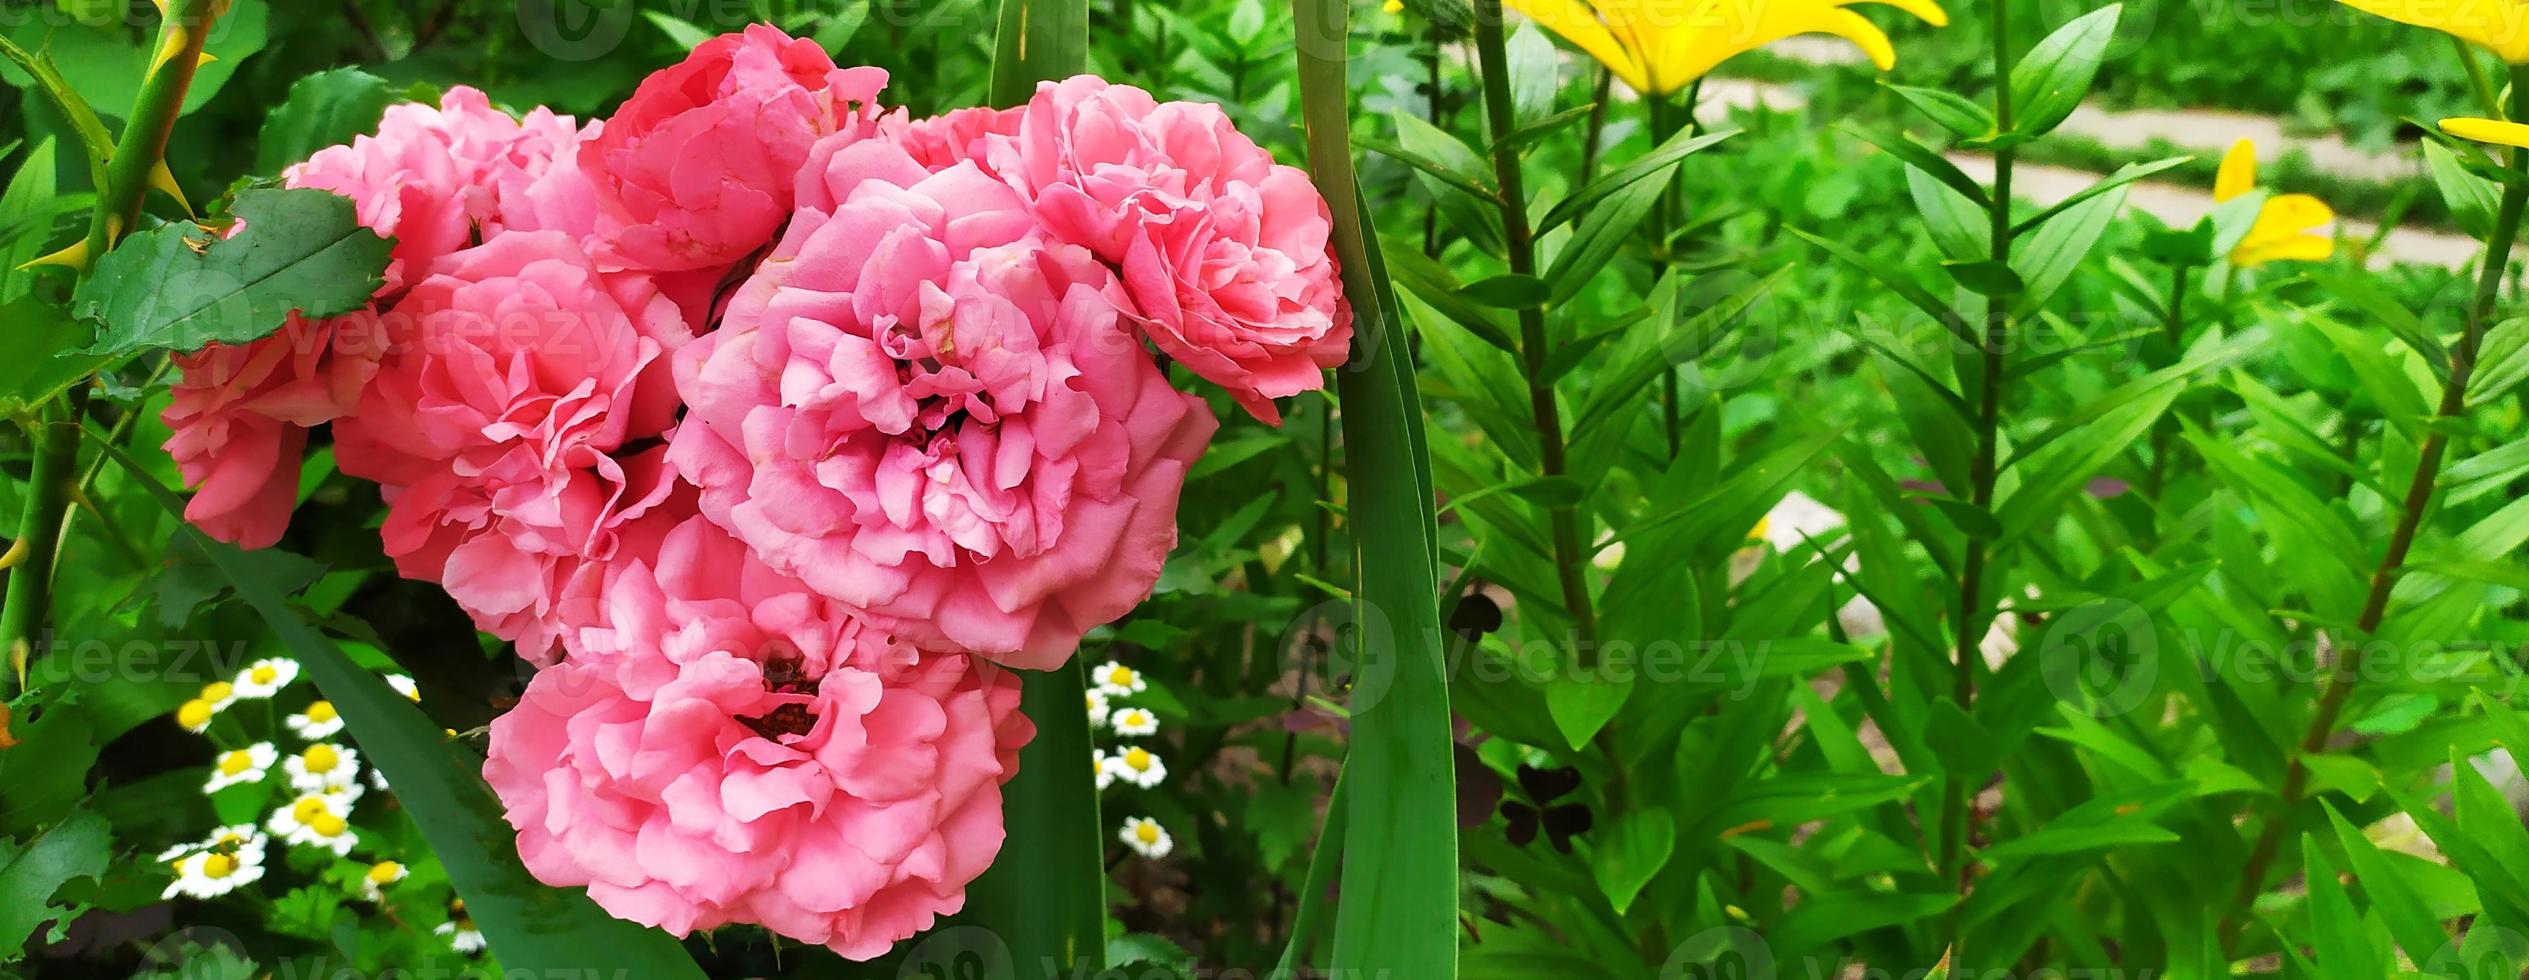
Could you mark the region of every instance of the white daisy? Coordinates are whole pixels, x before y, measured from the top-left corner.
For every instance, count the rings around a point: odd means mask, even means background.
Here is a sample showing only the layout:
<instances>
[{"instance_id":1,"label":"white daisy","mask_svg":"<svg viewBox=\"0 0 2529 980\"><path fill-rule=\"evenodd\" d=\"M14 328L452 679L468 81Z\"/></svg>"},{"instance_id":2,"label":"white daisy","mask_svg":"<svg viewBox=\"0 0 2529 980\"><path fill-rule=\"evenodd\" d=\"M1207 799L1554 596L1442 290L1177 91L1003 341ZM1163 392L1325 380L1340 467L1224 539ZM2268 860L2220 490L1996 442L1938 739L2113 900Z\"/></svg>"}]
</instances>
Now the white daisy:
<instances>
[{"instance_id":1,"label":"white daisy","mask_svg":"<svg viewBox=\"0 0 2529 980\"><path fill-rule=\"evenodd\" d=\"M397 674L384 676L384 680L387 685L410 700L417 703L422 699L418 687L412 678L406 675Z\"/></svg>"},{"instance_id":2,"label":"white daisy","mask_svg":"<svg viewBox=\"0 0 2529 980\"><path fill-rule=\"evenodd\" d=\"M266 838L251 825L236 825L222 828L205 841L175 846L160 854L159 859L173 867L177 877L162 893L163 900L185 895L200 898L214 898L260 879L264 872L263 861Z\"/></svg>"},{"instance_id":3,"label":"white daisy","mask_svg":"<svg viewBox=\"0 0 2529 980\"><path fill-rule=\"evenodd\" d=\"M283 658L265 658L253 662L241 671L234 682L236 697L250 699L268 699L296 680L300 668L296 661Z\"/></svg>"},{"instance_id":4,"label":"white daisy","mask_svg":"<svg viewBox=\"0 0 2529 980\"><path fill-rule=\"evenodd\" d=\"M320 699L310 703L305 711L287 716L285 722L289 728L303 738L310 741L320 741L335 735L343 729L344 723L338 712L329 701Z\"/></svg>"},{"instance_id":5,"label":"white daisy","mask_svg":"<svg viewBox=\"0 0 2529 980\"><path fill-rule=\"evenodd\" d=\"M366 772L367 782L374 788L384 792L390 788L381 771L373 764Z\"/></svg>"},{"instance_id":6,"label":"white daisy","mask_svg":"<svg viewBox=\"0 0 2529 980\"><path fill-rule=\"evenodd\" d=\"M1159 756L1135 745L1103 759L1102 768L1113 773L1113 777L1146 788L1156 787L1164 778L1167 770Z\"/></svg>"},{"instance_id":7,"label":"white daisy","mask_svg":"<svg viewBox=\"0 0 2529 980\"><path fill-rule=\"evenodd\" d=\"M356 784L348 788L349 792L311 793L300 796L291 803L274 811L267 820L266 828L289 844L329 850L340 856L345 855L358 840L357 833L347 824L358 789Z\"/></svg>"},{"instance_id":8,"label":"white daisy","mask_svg":"<svg viewBox=\"0 0 2529 980\"><path fill-rule=\"evenodd\" d=\"M250 861L238 854L204 852L187 856L175 862L177 877L162 893L162 899L173 899L180 895L206 899L218 897L261 878L264 870L259 859Z\"/></svg>"},{"instance_id":9,"label":"white daisy","mask_svg":"<svg viewBox=\"0 0 2529 980\"><path fill-rule=\"evenodd\" d=\"M197 696L197 700L206 702L214 713L223 711L238 700L239 693L235 685L226 681L214 681L205 685Z\"/></svg>"},{"instance_id":10,"label":"white daisy","mask_svg":"<svg viewBox=\"0 0 2529 980\"><path fill-rule=\"evenodd\" d=\"M319 742L284 760L283 765L294 788L303 793L316 793L357 786L356 780L360 770L357 751L351 747Z\"/></svg>"},{"instance_id":11,"label":"white daisy","mask_svg":"<svg viewBox=\"0 0 2529 980\"><path fill-rule=\"evenodd\" d=\"M1146 682L1137 671L1112 660L1096 668L1091 675L1091 679L1096 688L1111 696L1122 697L1142 692L1147 688Z\"/></svg>"},{"instance_id":12,"label":"white daisy","mask_svg":"<svg viewBox=\"0 0 2529 980\"><path fill-rule=\"evenodd\" d=\"M1158 722L1155 715L1147 709L1136 707L1125 707L1115 710L1110 719L1112 727L1121 736L1146 736L1155 734L1158 729Z\"/></svg>"},{"instance_id":13,"label":"white daisy","mask_svg":"<svg viewBox=\"0 0 2529 980\"><path fill-rule=\"evenodd\" d=\"M372 864L358 882L357 899L374 905L382 901L381 888L404 880L409 874L409 869L402 863L390 859Z\"/></svg>"},{"instance_id":14,"label":"white daisy","mask_svg":"<svg viewBox=\"0 0 2529 980\"><path fill-rule=\"evenodd\" d=\"M214 762L212 774L204 788L205 794L214 793L233 785L261 781L277 759L277 751L270 742L259 742L243 748L220 753Z\"/></svg>"},{"instance_id":15,"label":"white daisy","mask_svg":"<svg viewBox=\"0 0 2529 980\"><path fill-rule=\"evenodd\" d=\"M465 910L461 900L451 904L449 920L435 927L434 932L439 935L449 937L452 948L461 953L471 955L481 952L488 943Z\"/></svg>"},{"instance_id":16,"label":"white daisy","mask_svg":"<svg viewBox=\"0 0 2529 980\"><path fill-rule=\"evenodd\" d=\"M1093 768L1098 789L1103 790L1109 788L1116 779L1116 772L1110 764L1110 758L1104 749L1094 749L1093 754Z\"/></svg>"},{"instance_id":17,"label":"white daisy","mask_svg":"<svg viewBox=\"0 0 2529 980\"><path fill-rule=\"evenodd\" d=\"M1125 820L1119 836L1122 841L1143 857L1153 859L1165 857L1173 848L1172 838L1155 820L1145 817L1130 817Z\"/></svg>"},{"instance_id":18,"label":"white daisy","mask_svg":"<svg viewBox=\"0 0 2529 980\"><path fill-rule=\"evenodd\" d=\"M1095 730L1103 727L1110 712L1109 696L1104 690L1092 688L1086 692L1086 707L1091 729Z\"/></svg>"}]
</instances>

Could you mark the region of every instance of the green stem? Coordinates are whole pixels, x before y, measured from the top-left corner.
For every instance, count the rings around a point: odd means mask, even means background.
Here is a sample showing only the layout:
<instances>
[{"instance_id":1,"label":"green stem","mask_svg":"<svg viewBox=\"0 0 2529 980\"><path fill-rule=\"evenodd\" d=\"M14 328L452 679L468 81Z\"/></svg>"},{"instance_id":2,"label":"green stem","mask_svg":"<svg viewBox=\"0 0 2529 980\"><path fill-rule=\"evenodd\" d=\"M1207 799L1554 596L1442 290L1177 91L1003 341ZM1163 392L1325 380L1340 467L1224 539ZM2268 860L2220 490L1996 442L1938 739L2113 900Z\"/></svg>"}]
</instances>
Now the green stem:
<instances>
[{"instance_id":1,"label":"green stem","mask_svg":"<svg viewBox=\"0 0 2529 980\"><path fill-rule=\"evenodd\" d=\"M2184 340L2184 309L2187 297L2190 267L2183 263L2172 265L2170 294L2162 326L2162 338L2166 346L2169 363L2175 363ZM2164 415L2154 426L2151 437L2151 458L2145 484L2146 497L2156 504L2160 501L2167 473L2168 456L2173 450L2171 442L2178 427L2175 415ZM2165 363L2153 365L2154 369L2169 366Z\"/></svg>"},{"instance_id":2,"label":"green stem","mask_svg":"<svg viewBox=\"0 0 2529 980\"><path fill-rule=\"evenodd\" d=\"M2499 118L2503 115L2501 102L2490 78L2477 59L2473 50L2467 42L2452 36L2451 42L2470 79L2472 88L2489 117Z\"/></svg>"},{"instance_id":3,"label":"green stem","mask_svg":"<svg viewBox=\"0 0 2529 980\"><path fill-rule=\"evenodd\" d=\"M49 617L52 580L67 508L76 495L78 450L87 394L85 385L74 385L65 399L39 409L28 495L20 517L14 547L22 549L20 562L9 573L4 598L0 598L0 651L6 651L10 668L0 683L0 696L22 681L26 662ZM215 0L174 0L160 29L157 49L170 53L142 82L126 127L114 147L86 237L81 273L137 225L153 174L161 166L171 131L193 78L216 11Z\"/></svg>"},{"instance_id":4,"label":"green stem","mask_svg":"<svg viewBox=\"0 0 2529 980\"><path fill-rule=\"evenodd\" d=\"M1498 198L1509 267L1514 275L1536 277L1538 266L1517 149L1505 138L1516 131L1499 0L1476 0L1474 24ZM1543 308L1528 306L1517 311L1521 330L1521 353L1539 445L1542 476L1557 477L1567 472L1566 447L1555 392L1544 376L1549 343ZM1576 506L1566 504L1550 508L1549 519L1556 570L1566 608L1575 622L1579 642L1577 652L1582 666L1594 666L1598 653L1594 640L1595 620L1583 572L1587 557L1582 551Z\"/></svg>"},{"instance_id":5,"label":"green stem","mask_svg":"<svg viewBox=\"0 0 2529 980\"><path fill-rule=\"evenodd\" d=\"M1425 23L1429 45L1426 53L1427 78L1426 121L1436 129L1445 130L1443 104L1442 40L1440 25L1425 18ZM1437 200L1425 211L1423 231L1423 254L1437 258L1439 251L1438 233L1439 215Z\"/></svg>"},{"instance_id":6,"label":"green stem","mask_svg":"<svg viewBox=\"0 0 2529 980\"><path fill-rule=\"evenodd\" d=\"M2002 381L2010 336L2009 295L1986 300L1981 334L1976 427L1976 452L1970 468L1970 501L1977 510L1990 512L1995 485L2001 420ZM1955 622L1952 699L1961 711L1969 711L1973 702L1984 627L1991 614L1983 598L1992 542L1972 528L1966 536ZM1970 810L1977 785L1967 774L1954 774L1947 780L1940 824L1940 868L1964 894L1969 884L1962 856L1974 822ZM2005 146L1995 153L1995 175L1988 208L1991 262L2008 266L2012 241L2011 187L2016 148ZM2014 124L2009 81L2012 63L2008 26L2010 0L1994 0L1992 29L1997 131L2010 132ZM1949 920L1951 954L1956 955L1962 921L1954 913Z\"/></svg>"},{"instance_id":7,"label":"green stem","mask_svg":"<svg viewBox=\"0 0 2529 980\"><path fill-rule=\"evenodd\" d=\"M1586 186L1595 176L1612 92L1613 73L1602 65L1596 69L1593 87L1593 102L1585 126L1582 162L1576 187Z\"/></svg>"},{"instance_id":8,"label":"green stem","mask_svg":"<svg viewBox=\"0 0 2529 980\"><path fill-rule=\"evenodd\" d=\"M2265 823L2252 849L2220 934L2226 951L2245 924L2239 913L2251 910L2280 847L2293 810L2308 797L2310 774L2305 759L2325 750L2362 675L2366 642L2384 621L2394 586L2430 506L2449 444L2447 426L2429 426L2389 544L2370 576L2366 599L2348 642L2338 645L2339 655L2295 755L2288 765L2280 795L2280 810ZM2435 421L2461 419L2467 412L2466 393L2529 202L2529 150L2514 148L2509 162L2514 178L2506 182L2463 333L2452 354ZM2512 71L2513 117L2529 117L2529 66L2515 66Z\"/></svg>"}]
</instances>

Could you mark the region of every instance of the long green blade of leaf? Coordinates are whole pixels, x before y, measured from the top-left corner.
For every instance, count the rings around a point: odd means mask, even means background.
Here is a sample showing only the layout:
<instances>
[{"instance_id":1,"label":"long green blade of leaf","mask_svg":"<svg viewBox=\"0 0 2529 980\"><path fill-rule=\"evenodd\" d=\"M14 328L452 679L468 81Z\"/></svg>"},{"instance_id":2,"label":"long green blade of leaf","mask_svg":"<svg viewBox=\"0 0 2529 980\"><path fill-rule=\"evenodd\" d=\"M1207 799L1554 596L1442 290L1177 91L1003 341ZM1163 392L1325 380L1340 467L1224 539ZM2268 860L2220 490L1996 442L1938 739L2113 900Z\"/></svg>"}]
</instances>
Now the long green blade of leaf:
<instances>
[{"instance_id":1,"label":"long green blade of leaf","mask_svg":"<svg viewBox=\"0 0 2529 980\"><path fill-rule=\"evenodd\" d=\"M1338 0L1294 0L1299 82L1311 174L1333 213L1334 243L1357 324L1353 355L1338 381L1360 600L1350 751L1345 770L1349 812L1330 974L1448 980L1456 976L1457 852L1453 767L1446 677L1437 651L1424 641L1439 634L1432 493L1419 404L1403 328L1357 189L1348 138L1347 6Z\"/></svg>"},{"instance_id":2,"label":"long green blade of leaf","mask_svg":"<svg viewBox=\"0 0 2529 980\"><path fill-rule=\"evenodd\" d=\"M387 776L505 969L537 975L595 975L701 979L703 975L676 940L661 931L609 916L578 890L547 887L530 876L517 859L514 834L501 815L501 808L479 776L482 758L444 735L419 709L374 674L355 665L331 640L307 625L282 596L254 577L235 547L208 538L187 524L182 528L302 664L327 700L339 707L357 748ZM134 481L174 514L182 514L182 501L105 435L90 429L89 438L127 470Z\"/></svg>"},{"instance_id":3,"label":"long green blade of leaf","mask_svg":"<svg viewBox=\"0 0 2529 980\"><path fill-rule=\"evenodd\" d=\"M1011 107L1027 101L1040 81L1066 78L1085 70L1088 41L1088 12L1085 0L1004 0L1001 6L989 100L996 107Z\"/></svg>"}]
</instances>

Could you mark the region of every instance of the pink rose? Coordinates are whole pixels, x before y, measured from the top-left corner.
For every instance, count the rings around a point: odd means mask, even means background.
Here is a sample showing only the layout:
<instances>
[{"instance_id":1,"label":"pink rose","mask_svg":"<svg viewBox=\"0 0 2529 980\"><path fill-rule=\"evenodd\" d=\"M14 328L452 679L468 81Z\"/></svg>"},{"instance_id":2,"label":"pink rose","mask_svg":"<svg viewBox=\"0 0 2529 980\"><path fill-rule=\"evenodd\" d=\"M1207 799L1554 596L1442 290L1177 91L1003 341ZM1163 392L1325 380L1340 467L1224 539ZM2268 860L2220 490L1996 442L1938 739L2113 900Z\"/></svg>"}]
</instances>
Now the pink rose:
<instances>
[{"instance_id":1,"label":"pink rose","mask_svg":"<svg viewBox=\"0 0 2529 980\"><path fill-rule=\"evenodd\" d=\"M318 151L308 160L283 170L285 185L326 190L353 200L361 224L397 239L382 296L427 273L431 263L501 229L498 187L532 182L575 139L571 120L539 108L525 125L494 107L480 90L458 85L444 93L439 108L413 102L387 108L376 134Z\"/></svg>"},{"instance_id":2,"label":"pink rose","mask_svg":"<svg viewBox=\"0 0 2529 980\"><path fill-rule=\"evenodd\" d=\"M610 576L602 624L583 631L571 658L536 673L517 706L494 722L484 775L503 803L527 869L549 885L582 887L611 914L681 935L733 923L754 923L856 960L870 959L963 906L965 885L990 865L1004 839L1000 790L1034 728L1018 711L1018 680L985 662L960 655L906 656L908 649L750 557L746 548L707 522L692 519L668 534L654 565L625 563Z\"/></svg>"},{"instance_id":3,"label":"pink rose","mask_svg":"<svg viewBox=\"0 0 2529 980\"><path fill-rule=\"evenodd\" d=\"M1303 170L1281 165L1237 130L1217 105L1182 102L1156 103L1145 91L1085 75L1043 84L1025 109L1019 133L992 158L995 167L1029 194L1052 239L1084 245L1119 272L1137 320L1154 345L1198 375L1226 387L1241 406L1263 421L1280 424L1272 399L1323 387L1322 373L1345 360L1352 328L1329 243L1331 220L1324 202Z\"/></svg>"},{"instance_id":4,"label":"pink rose","mask_svg":"<svg viewBox=\"0 0 2529 980\"><path fill-rule=\"evenodd\" d=\"M541 660L550 654L583 564L612 559L629 524L659 506L676 487L660 443L679 406L665 357L690 337L676 306L643 276L601 273L567 233L512 232L446 258L384 315L393 352L362 395L356 415L338 422L338 458L344 473L385 484L389 510L383 533L388 553L406 577L442 583L483 629L519 643L521 655Z\"/></svg>"},{"instance_id":5,"label":"pink rose","mask_svg":"<svg viewBox=\"0 0 2529 980\"><path fill-rule=\"evenodd\" d=\"M214 537L254 549L277 543L296 504L300 462L309 428L347 415L375 374L386 343L383 327L376 315L364 310L321 321L293 316L280 332L244 345L217 344L174 358L180 373L161 419L173 430L165 445L188 486L197 488L184 513L187 519Z\"/></svg>"},{"instance_id":6,"label":"pink rose","mask_svg":"<svg viewBox=\"0 0 2529 980\"><path fill-rule=\"evenodd\" d=\"M941 115L915 120L899 110L882 121L882 132L927 169L939 170L970 159L989 168L989 156L995 146L1018 135L1024 109L1001 110L988 107L972 107L953 110ZM811 172L802 176L806 179L822 181L822 169L812 165Z\"/></svg>"},{"instance_id":7,"label":"pink rose","mask_svg":"<svg viewBox=\"0 0 2529 980\"><path fill-rule=\"evenodd\" d=\"M580 156L580 165L596 187L598 255L611 266L666 271L727 267L769 243L792 207L790 190L813 142L832 133L863 137L875 131L879 112L874 102L887 74L876 68L837 69L815 42L792 38L771 26L753 25L742 33L721 35L696 47L683 62L649 75Z\"/></svg>"},{"instance_id":8,"label":"pink rose","mask_svg":"<svg viewBox=\"0 0 2529 980\"><path fill-rule=\"evenodd\" d=\"M891 142L864 140L827 155L822 187L808 188L781 244L734 296L721 327L678 352L675 378L689 410L672 443L671 461L701 488L701 510L749 544L762 559L925 649L968 650L1013 666L1050 669L1068 657L1085 631L1121 615L1147 596L1176 537L1175 507L1186 471L1217 426L1202 400L1173 390L1111 305L1112 275L1083 249L1043 241L1016 193L967 162L930 174Z\"/></svg>"}]
</instances>

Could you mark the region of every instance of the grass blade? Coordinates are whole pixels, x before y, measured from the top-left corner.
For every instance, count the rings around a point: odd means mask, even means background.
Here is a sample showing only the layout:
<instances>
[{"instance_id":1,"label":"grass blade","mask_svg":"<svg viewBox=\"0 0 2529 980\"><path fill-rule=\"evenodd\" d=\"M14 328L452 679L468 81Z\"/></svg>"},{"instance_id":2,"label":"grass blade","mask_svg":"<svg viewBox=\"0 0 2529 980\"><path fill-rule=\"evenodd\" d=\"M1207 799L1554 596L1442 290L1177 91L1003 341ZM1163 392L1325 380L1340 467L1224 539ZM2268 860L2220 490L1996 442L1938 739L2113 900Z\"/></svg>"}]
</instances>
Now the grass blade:
<instances>
[{"instance_id":1,"label":"grass blade","mask_svg":"<svg viewBox=\"0 0 2529 980\"><path fill-rule=\"evenodd\" d=\"M988 102L997 107L1011 107L1028 101L1039 81L1062 79L1085 71L1088 40L1088 16L1086 0L1002 0Z\"/></svg>"},{"instance_id":2,"label":"grass blade","mask_svg":"<svg viewBox=\"0 0 2529 980\"><path fill-rule=\"evenodd\" d=\"M370 672L355 665L332 641L307 625L281 596L253 577L235 549L183 524L179 533L189 535L304 667L325 698L337 706L359 751L385 773L505 969L527 975L591 975L702 979L703 975L677 941L664 932L608 915L578 890L547 887L530 876L516 858L515 837L493 795L480 778L481 757L444 735L417 707ZM183 502L105 435L91 429L89 437L172 514L182 515Z\"/></svg>"},{"instance_id":3,"label":"grass blade","mask_svg":"<svg viewBox=\"0 0 2529 980\"><path fill-rule=\"evenodd\" d=\"M1356 185L1348 138L1347 7L1341 0L1294 0L1299 81L1311 174L1332 211L1335 246L1357 325L1353 357L1338 378L1360 607L1350 753L1344 766L1348 816L1331 974L1448 980L1456 975L1457 858L1453 766L1445 673L1427 638L1439 635L1432 490L1418 398L1403 331Z\"/></svg>"}]
</instances>

